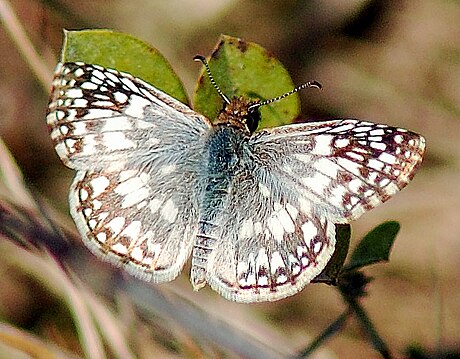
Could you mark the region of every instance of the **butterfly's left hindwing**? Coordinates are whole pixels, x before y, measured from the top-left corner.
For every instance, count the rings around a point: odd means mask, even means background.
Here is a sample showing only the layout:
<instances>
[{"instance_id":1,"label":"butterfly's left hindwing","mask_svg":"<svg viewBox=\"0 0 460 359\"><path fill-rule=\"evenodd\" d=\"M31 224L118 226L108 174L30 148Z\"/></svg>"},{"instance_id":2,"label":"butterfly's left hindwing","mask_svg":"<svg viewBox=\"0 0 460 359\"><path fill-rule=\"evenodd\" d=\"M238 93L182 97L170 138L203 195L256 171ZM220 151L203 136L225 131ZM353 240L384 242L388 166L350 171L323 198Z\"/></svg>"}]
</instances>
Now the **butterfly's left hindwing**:
<instances>
[{"instance_id":1,"label":"butterfly's left hindwing","mask_svg":"<svg viewBox=\"0 0 460 359\"><path fill-rule=\"evenodd\" d=\"M298 292L324 269L335 249L335 226L326 216L302 209L297 199L288 192L272 186L266 187L256 176L245 180L251 183L251 188L236 189L228 202L234 204L227 207L225 211L226 215L216 221L221 224L220 243L210 256L208 265L207 280L212 288L228 299L240 302L255 302L279 300ZM258 206L252 204L257 202Z\"/></svg>"}]
</instances>

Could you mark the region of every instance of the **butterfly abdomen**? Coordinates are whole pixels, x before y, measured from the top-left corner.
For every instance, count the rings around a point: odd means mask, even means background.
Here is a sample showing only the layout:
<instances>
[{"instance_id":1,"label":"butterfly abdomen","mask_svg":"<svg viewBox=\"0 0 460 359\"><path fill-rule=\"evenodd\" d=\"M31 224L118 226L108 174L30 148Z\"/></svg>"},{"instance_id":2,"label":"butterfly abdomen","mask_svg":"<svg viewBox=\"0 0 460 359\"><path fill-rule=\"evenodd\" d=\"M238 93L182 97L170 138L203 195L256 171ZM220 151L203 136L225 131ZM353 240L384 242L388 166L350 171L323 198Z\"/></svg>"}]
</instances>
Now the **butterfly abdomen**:
<instances>
[{"instance_id":1,"label":"butterfly abdomen","mask_svg":"<svg viewBox=\"0 0 460 359\"><path fill-rule=\"evenodd\" d=\"M203 179L204 183L204 190L200 205L200 215L197 234L192 253L192 271L191 280L196 290L205 285L206 281L205 277L208 258L214 249L220 238L221 230L218 217L232 215L228 213L224 213L224 209L228 208L226 204L229 199L233 183L235 176L238 172L238 168L242 166L243 151L242 146L245 135L239 128L224 124L213 127L209 136L206 147L207 151L206 166L206 171Z\"/></svg>"}]
</instances>

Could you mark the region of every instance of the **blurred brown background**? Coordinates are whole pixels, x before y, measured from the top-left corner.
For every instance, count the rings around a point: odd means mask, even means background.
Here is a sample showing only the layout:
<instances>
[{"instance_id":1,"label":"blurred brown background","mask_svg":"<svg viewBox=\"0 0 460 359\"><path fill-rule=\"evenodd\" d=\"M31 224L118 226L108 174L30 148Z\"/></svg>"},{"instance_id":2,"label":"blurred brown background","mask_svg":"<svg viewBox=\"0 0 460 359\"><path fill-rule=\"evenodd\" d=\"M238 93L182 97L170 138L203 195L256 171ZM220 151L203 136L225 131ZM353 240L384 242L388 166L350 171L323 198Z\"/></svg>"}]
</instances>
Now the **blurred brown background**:
<instances>
[{"instance_id":1,"label":"blurred brown background","mask_svg":"<svg viewBox=\"0 0 460 359\"><path fill-rule=\"evenodd\" d=\"M354 243L373 227L385 220L398 220L402 227L393 249L390 263L370 267L366 272L375 278L364 304L379 331L397 358L410 345L416 344L431 350L460 347L460 285L458 280L460 255L460 4L455 1L307 1L169 0L104 1L14 0L10 4L50 73L57 61L62 41L62 29L108 28L129 33L151 44L165 56L182 79L191 96L200 68L192 59L196 53L208 55L221 33L243 38L260 44L282 61L297 84L314 78L322 83L324 91L305 91L301 92L304 118L353 117L407 128L425 135L428 147L425 162L412 183L392 200L352 224ZM48 94L31 71L28 61L20 53L6 30L8 25L3 19L0 26L0 135L16 159L30 187L63 214L64 221L71 226L67 211L67 192L73 173L60 163L48 135L44 120ZM268 338L272 335L294 352L302 348L345 309L335 289L322 285L311 285L294 297L274 303L244 306L227 302L207 288L200 294L192 293L185 273L177 284L193 300L203 300L217 313L230 317L241 326L256 324L256 336ZM345 332L331 339L317 358L377 358L355 323L350 321ZM0 297L0 319L15 324L17 318L8 305L9 296L3 293ZM200 350L186 355L180 350L172 354L165 350L172 357L206 357ZM38 308L27 306L31 301L22 299L22 319ZM28 293L18 290L15 300ZM0 8L7 3L0 0Z\"/></svg>"}]
</instances>

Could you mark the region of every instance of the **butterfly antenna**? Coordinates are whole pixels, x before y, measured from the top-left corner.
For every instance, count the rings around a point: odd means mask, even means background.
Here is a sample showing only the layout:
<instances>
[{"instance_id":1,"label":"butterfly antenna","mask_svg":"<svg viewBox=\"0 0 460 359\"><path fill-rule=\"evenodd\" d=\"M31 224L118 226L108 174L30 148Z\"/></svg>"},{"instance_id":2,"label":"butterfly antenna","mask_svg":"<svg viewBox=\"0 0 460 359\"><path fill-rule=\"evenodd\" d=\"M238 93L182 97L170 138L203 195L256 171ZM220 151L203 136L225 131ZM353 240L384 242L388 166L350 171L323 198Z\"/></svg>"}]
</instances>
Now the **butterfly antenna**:
<instances>
[{"instance_id":1,"label":"butterfly antenna","mask_svg":"<svg viewBox=\"0 0 460 359\"><path fill-rule=\"evenodd\" d=\"M196 61L200 61L204 65L209 78L211 83L223 100L229 105L230 101L220 89L214 79L208 64L204 56L200 55L196 55L193 59Z\"/></svg>"},{"instance_id":2,"label":"butterfly antenna","mask_svg":"<svg viewBox=\"0 0 460 359\"><path fill-rule=\"evenodd\" d=\"M322 89L322 85L317 81L309 81L298 86L292 90L284 94L274 98L263 101L264 102L256 103L248 108L250 109L248 110L253 110L261 106L263 106L274 102L279 101L289 96L306 88L316 88L321 90Z\"/></svg>"}]
</instances>

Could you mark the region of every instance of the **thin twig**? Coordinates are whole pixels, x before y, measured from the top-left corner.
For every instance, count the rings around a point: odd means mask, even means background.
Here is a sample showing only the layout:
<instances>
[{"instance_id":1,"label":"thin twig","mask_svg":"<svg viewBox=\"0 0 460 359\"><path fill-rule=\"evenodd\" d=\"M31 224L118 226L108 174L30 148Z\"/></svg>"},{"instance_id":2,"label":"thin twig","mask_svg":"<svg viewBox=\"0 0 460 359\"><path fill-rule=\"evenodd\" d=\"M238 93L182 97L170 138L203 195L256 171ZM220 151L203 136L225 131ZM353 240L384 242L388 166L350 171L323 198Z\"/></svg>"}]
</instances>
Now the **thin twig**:
<instances>
[{"instance_id":1,"label":"thin twig","mask_svg":"<svg viewBox=\"0 0 460 359\"><path fill-rule=\"evenodd\" d=\"M375 350L379 352L382 357L386 359L391 359L393 358L388 347L378 333L375 327L364 309L359 303L356 297L351 296L353 295L348 295L342 291L340 292L347 303L350 309L354 312L357 319L359 323L369 337L370 340Z\"/></svg>"},{"instance_id":2,"label":"thin twig","mask_svg":"<svg viewBox=\"0 0 460 359\"><path fill-rule=\"evenodd\" d=\"M348 309L343 313L332 323L306 348L299 353L295 358L298 359L307 358L327 340L335 334L342 330L348 319L352 313L351 309Z\"/></svg>"},{"instance_id":3,"label":"thin twig","mask_svg":"<svg viewBox=\"0 0 460 359\"><path fill-rule=\"evenodd\" d=\"M48 92L50 86L50 82L52 78L52 72L51 72L38 54L28 36L24 28L21 24L8 0L0 0L0 19L3 26L14 44L39 81L42 87Z\"/></svg>"}]
</instances>

